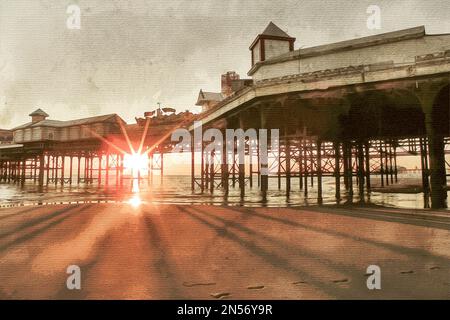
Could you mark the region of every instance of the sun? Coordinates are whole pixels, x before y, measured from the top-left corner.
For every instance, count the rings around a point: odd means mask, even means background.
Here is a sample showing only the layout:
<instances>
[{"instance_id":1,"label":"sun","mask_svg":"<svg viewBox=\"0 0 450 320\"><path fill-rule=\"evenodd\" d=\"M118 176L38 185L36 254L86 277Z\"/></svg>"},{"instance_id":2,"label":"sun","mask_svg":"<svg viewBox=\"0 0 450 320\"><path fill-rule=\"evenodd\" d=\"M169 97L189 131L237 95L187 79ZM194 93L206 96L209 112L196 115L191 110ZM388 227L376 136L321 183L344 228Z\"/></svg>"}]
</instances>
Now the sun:
<instances>
[{"instance_id":1,"label":"sun","mask_svg":"<svg viewBox=\"0 0 450 320\"><path fill-rule=\"evenodd\" d=\"M148 168L149 160L147 153L140 154L138 153L134 153L130 154L125 154L124 157L124 168L134 171L132 172L136 172L149 169Z\"/></svg>"},{"instance_id":2,"label":"sun","mask_svg":"<svg viewBox=\"0 0 450 320\"><path fill-rule=\"evenodd\" d=\"M139 207L142 203L142 201L139 196L140 195L135 194L133 197L128 200L128 202L131 206L135 208Z\"/></svg>"}]
</instances>

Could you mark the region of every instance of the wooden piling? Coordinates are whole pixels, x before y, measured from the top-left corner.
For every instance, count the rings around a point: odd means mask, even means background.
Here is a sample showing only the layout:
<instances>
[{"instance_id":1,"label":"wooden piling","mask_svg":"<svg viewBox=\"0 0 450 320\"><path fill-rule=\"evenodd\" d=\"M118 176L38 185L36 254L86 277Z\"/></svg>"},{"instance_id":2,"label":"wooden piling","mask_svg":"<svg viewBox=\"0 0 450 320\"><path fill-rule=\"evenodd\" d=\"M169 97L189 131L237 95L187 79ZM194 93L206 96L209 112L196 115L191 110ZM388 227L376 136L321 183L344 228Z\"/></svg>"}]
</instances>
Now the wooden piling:
<instances>
[{"instance_id":1,"label":"wooden piling","mask_svg":"<svg viewBox=\"0 0 450 320\"><path fill-rule=\"evenodd\" d=\"M370 193L371 185L370 178L370 146L368 141L366 141L364 145L365 153L365 165L366 181L366 185L367 193Z\"/></svg>"},{"instance_id":2,"label":"wooden piling","mask_svg":"<svg viewBox=\"0 0 450 320\"><path fill-rule=\"evenodd\" d=\"M317 191L317 200L319 205L323 203L322 188L322 150L321 145L322 147L322 143L319 139L317 142L317 184L318 182Z\"/></svg>"},{"instance_id":3,"label":"wooden piling","mask_svg":"<svg viewBox=\"0 0 450 320\"><path fill-rule=\"evenodd\" d=\"M340 190L340 146L339 142L334 142L334 147L335 165L334 169L335 181L335 196L337 203L339 203L341 199Z\"/></svg>"},{"instance_id":4,"label":"wooden piling","mask_svg":"<svg viewBox=\"0 0 450 320\"><path fill-rule=\"evenodd\" d=\"M290 142L289 138L286 137L285 142L285 150L286 154L285 163L286 186L286 197L289 198L291 189L291 151Z\"/></svg>"},{"instance_id":5,"label":"wooden piling","mask_svg":"<svg viewBox=\"0 0 450 320\"><path fill-rule=\"evenodd\" d=\"M192 138L191 145L191 191L194 192L195 188L195 144Z\"/></svg>"},{"instance_id":6,"label":"wooden piling","mask_svg":"<svg viewBox=\"0 0 450 320\"><path fill-rule=\"evenodd\" d=\"M358 164L358 178L359 196L359 200L360 202L364 202L364 196L365 174L364 169L365 163L364 158L364 152L363 145L361 141L359 141L357 146Z\"/></svg>"},{"instance_id":7,"label":"wooden piling","mask_svg":"<svg viewBox=\"0 0 450 320\"><path fill-rule=\"evenodd\" d=\"M69 160L69 184L72 185L73 177L73 157L74 156L70 155Z\"/></svg>"}]
</instances>

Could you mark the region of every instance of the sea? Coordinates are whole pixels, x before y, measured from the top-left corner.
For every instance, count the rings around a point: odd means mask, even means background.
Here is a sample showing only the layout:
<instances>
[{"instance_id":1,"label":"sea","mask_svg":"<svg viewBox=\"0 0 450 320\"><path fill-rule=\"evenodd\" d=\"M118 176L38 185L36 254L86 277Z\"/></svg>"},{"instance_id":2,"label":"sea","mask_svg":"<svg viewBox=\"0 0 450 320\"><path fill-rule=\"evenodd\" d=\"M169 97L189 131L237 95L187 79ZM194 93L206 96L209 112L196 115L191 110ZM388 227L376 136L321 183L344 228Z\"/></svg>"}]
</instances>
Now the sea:
<instances>
[{"instance_id":1,"label":"sea","mask_svg":"<svg viewBox=\"0 0 450 320\"><path fill-rule=\"evenodd\" d=\"M308 181L308 192L306 196L304 190L300 188L299 178L294 176L291 180L291 191L288 197L285 193L285 178L281 178L281 186L279 190L277 177L270 177L267 195L267 201L263 201L260 189L257 183L257 176L253 176L253 186L250 188L248 178L246 182L245 198L241 199L237 181L235 187L230 186L228 196L219 186L212 191L206 190L202 193L198 184L193 192L191 188L191 178L187 175L167 175L162 178L155 176L152 182L148 178L139 179L125 179L122 187L116 187L114 177L108 186L100 185L95 181L91 184L75 184L70 185L50 184L40 189L36 183L28 181L22 186L18 184L4 183L0 184L0 207L7 207L33 205L89 203L124 203L189 204L227 205L281 207L317 205L317 181ZM420 176L398 176L399 183L383 188L377 187L376 177L371 179L374 189L369 193L365 193L363 199L359 199L357 186L354 181L354 196L349 196L341 182L341 199L338 204L362 203L401 208L424 209L424 198L420 188L412 188L411 184L420 184ZM335 179L331 177L323 177L323 205L336 204L335 191ZM73 181L77 180L75 176Z\"/></svg>"}]
</instances>

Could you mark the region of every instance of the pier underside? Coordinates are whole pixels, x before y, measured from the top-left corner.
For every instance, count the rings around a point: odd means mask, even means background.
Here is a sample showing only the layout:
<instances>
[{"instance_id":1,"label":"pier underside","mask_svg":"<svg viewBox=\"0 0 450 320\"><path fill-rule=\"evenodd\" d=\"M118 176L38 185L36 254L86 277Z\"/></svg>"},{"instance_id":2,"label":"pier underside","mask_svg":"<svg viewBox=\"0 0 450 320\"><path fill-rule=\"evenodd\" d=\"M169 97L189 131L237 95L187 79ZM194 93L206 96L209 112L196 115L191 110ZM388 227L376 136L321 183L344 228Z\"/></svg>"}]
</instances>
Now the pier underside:
<instances>
[{"instance_id":1,"label":"pier underside","mask_svg":"<svg viewBox=\"0 0 450 320\"><path fill-rule=\"evenodd\" d=\"M255 137L245 136L241 142L236 137L234 151L231 155L222 150L208 148L209 141L203 137L201 144L192 142L191 155L191 188L193 192L213 192L220 188L226 197L230 188L240 188L241 201L245 201L246 188L261 188L261 202L267 201L268 179L278 179L278 189L284 188L287 199L294 192L308 194L310 188L315 185L317 193L317 203L321 204L323 199L322 183L324 177L333 177L335 181L334 194L337 204L343 200L352 202L355 194L358 201L364 202L375 186L377 190L399 183L399 171L406 171L397 164L399 157L407 156L416 160L421 176L421 185L418 190L424 194L424 207L447 208L447 163L445 157L450 140L449 127L449 79L447 75L423 79L404 80L349 86L320 90L269 95L253 99L203 125L202 131L212 128L220 130L225 138L227 129L242 129L246 132L250 129L279 129L279 143L274 147L269 147L261 154L259 134ZM109 143L108 138L63 142L46 141L25 143L19 147L0 149L0 182L23 185L28 179L41 187L51 184L90 184L122 186L124 178L124 155L129 152L124 137L115 136ZM149 150L148 179L153 181L153 173L156 169L162 183L164 174L164 153L170 152L174 144L170 138L170 132L163 132L162 139L148 136L143 139L143 150ZM246 144L243 161L238 161L237 146L240 142ZM260 160L268 158L267 164ZM137 180L144 178L137 174ZM128 151L119 152L121 148ZM268 174L264 173L267 166Z\"/></svg>"},{"instance_id":2,"label":"pier underside","mask_svg":"<svg viewBox=\"0 0 450 320\"><path fill-rule=\"evenodd\" d=\"M248 134L245 141L246 147L245 163L238 162L238 155L233 153L234 163L224 164L225 152L215 150L211 152L206 147L208 143L203 142L200 173L192 172L192 188L212 192L216 188L228 189L237 185L241 190L241 196L245 198L245 188L257 184L262 190L262 200L266 201L267 179L272 178L278 179L278 189L285 188L287 198L293 191L308 194L308 187L317 184L317 203L323 203L322 178L335 177L335 197L338 204L342 199L342 193L346 193L346 201L352 201L353 194L357 195L359 201L364 202L375 183L378 189L398 183L400 169L405 173L405 168L399 168L397 161L402 156L413 158L420 168L424 207L445 208L447 195L447 164L445 156L449 142L449 77L438 77L432 79L406 80L317 91L271 95L254 99L247 103L203 126L203 130L210 128L220 128L225 136L226 129L279 129L279 144L267 151L269 175L261 175L259 137L254 141ZM292 190L292 180L297 178L299 190ZM194 153L192 159L192 169L198 158ZM256 174L258 181L253 181Z\"/></svg>"}]
</instances>

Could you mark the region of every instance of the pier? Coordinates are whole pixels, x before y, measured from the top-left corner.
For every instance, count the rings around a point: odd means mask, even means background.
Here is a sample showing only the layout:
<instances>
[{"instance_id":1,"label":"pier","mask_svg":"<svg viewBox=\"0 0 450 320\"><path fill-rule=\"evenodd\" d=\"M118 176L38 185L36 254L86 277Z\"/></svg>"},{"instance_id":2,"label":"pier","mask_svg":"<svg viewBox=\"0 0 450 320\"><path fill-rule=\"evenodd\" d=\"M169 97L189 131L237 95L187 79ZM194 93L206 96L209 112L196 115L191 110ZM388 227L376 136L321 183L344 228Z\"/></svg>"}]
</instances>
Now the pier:
<instances>
[{"instance_id":1,"label":"pier","mask_svg":"<svg viewBox=\"0 0 450 320\"><path fill-rule=\"evenodd\" d=\"M425 207L446 208L448 164L445 159L449 140L449 110L450 50L436 52L431 48L433 41L450 41L449 35L429 36L425 34L425 28L421 27L306 49L293 50L291 43L295 41L272 23L256 38L251 47L253 68L248 72L253 78L253 85L244 87L203 112L197 120L202 122L203 128L218 128L224 133L226 129L279 129L280 141L278 149L268 151L264 156L270 159L268 175L261 175L260 153L255 157L247 155L246 164L204 165L206 157L220 159L220 154L202 154L200 174L192 174L193 188L199 188L203 191L220 186L227 188L229 184L222 182L231 180L231 185L235 186L237 180L243 197L246 187L253 185L252 177L254 173L258 174L258 184L264 198L267 188L267 178L276 178L280 189L281 179L285 179L286 198L293 192L308 192L308 185L317 184L317 203L322 203L322 177L327 176L335 177L335 202L341 201L341 189L350 197L358 193L360 201L364 201L364 194L371 192L371 184L376 178L384 187L398 182L397 158L403 156L416 156L421 163L422 187ZM286 49L285 54L267 57L264 46L269 40ZM345 60L349 62L353 59L366 63L337 67ZM291 190L292 179L299 179L300 190ZM256 143L246 138L246 151ZM431 47L423 47L422 40L428 41ZM329 68L311 68L315 64Z\"/></svg>"},{"instance_id":2,"label":"pier","mask_svg":"<svg viewBox=\"0 0 450 320\"><path fill-rule=\"evenodd\" d=\"M0 182L22 185L28 180L41 186L73 184L124 185L124 157L135 154L148 156L148 179L153 180L153 171L158 170L162 184L164 173L164 154L171 152L176 142L171 140L171 134L182 127L194 133L194 120L202 124L202 143L191 141L191 191L206 193L221 189L226 196L228 188L239 188L243 202L247 188L260 188L262 202L267 200L268 179L277 179L278 190L283 184L287 199L294 191L307 195L312 186L317 187L317 203L321 205L323 197L322 183L323 177L334 177L336 203L340 203L344 197L351 202L354 195L363 203L375 183L383 187L398 183L398 158L404 156L415 157L420 165L424 207L443 208L447 207L447 188L448 164L445 157L450 141L449 115L450 49L442 50L442 43L450 43L450 35L426 35L424 26L306 49L293 50L294 39L271 23L262 34L258 35L250 48L252 57L251 79L242 79L233 71L221 76L222 89L220 93L200 91L197 103L203 110L196 116L189 112L178 114L170 108L148 112L134 124L127 124L116 114L69 121L48 120L45 111L39 109L31 114L32 122L13 129L13 142L0 146ZM277 148L269 148L260 154L260 137L252 138L247 135L241 141L236 137L235 152L239 143L245 144L244 162L239 162L237 153L205 152L210 141L204 141L203 133L212 127L226 136L226 130L275 129L280 133ZM295 179L299 188L291 188ZM269 51L278 46L280 50Z\"/></svg>"}]
</instances>

